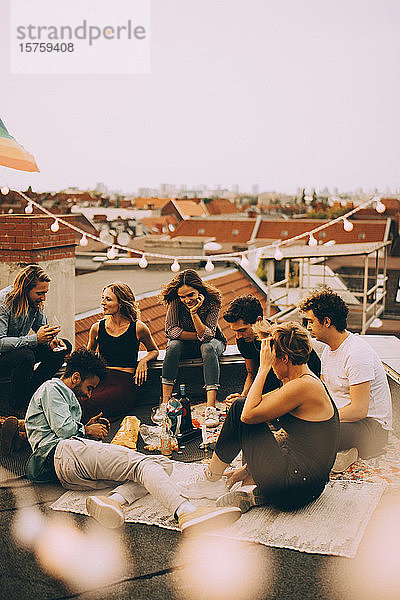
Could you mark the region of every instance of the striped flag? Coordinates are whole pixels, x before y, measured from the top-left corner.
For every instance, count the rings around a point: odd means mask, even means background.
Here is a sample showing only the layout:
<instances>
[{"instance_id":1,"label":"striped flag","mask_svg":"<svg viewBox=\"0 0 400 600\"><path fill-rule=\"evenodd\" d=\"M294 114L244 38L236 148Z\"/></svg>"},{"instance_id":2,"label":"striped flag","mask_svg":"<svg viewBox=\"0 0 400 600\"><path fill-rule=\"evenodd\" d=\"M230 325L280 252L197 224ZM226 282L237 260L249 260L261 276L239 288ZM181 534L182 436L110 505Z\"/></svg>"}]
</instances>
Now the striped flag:
<instances>
[{"instance_id":1,"label":"striped flag","mask_svg":"<svg viewBox=\"0 0 400 600\"><path fill-rule=\"evenodd\" d=\"M33 156L26 151L8 132L2 120L0 118L0 165L24 171L38 172L39 170Z\"/></svg>"}]
</instances>

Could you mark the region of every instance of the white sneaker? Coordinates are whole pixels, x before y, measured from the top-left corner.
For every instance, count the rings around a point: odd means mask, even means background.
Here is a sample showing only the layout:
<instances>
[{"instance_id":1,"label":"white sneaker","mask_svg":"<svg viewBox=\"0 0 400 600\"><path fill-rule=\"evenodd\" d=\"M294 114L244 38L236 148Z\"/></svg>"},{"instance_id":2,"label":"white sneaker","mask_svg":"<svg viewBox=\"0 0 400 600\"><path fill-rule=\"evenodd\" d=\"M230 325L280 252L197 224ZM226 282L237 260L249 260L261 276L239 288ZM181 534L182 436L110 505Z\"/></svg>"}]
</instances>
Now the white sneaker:
<instances>
[{"instance_id":1,"label":"white sneaker","mask_svg":"<svg viewBox=\"0 0 400 600\"><path fill-rule=\"evenodd\" d=\"M226 527L232 524L241 517L241 511L236 507L221 507L219 508L206 506L206 507L201 506L196 508L195 512L183 513L178 517L179 526L182 532L186 532L192 534L197 534L211 531L215 529Z\"/></svg>"},{"instance_id":2,"label":"white sneaker","mask_svg":"<svg viewBox=\"0 0 400 600\"><path fill-rule=\"evenodd\" d=\"M254 506L260 506L266 504L266 501L263 496L258 493L256 485L249 485L245 486L241 486L233 490L232 489L227 493L219 497L216 502L218 507L222 507L235 506L239 508L242 513L246 512Z\"/></svg>"},{"instance_id":3,"label":"white sneaker","mask_svg":"<svg viewBox=\"0 0 400 600\"><path fill-rule=\"evenodd\" d=\"M86 507L88 514L104 526L108 528L115 528L120 527L124 524L125 518L122 506L119 502L106 496L89 496L86 500Z\"/></svg>"},{"instance_id":4,"label":"white sneaker","mask_svg":"<svg viewBox=\"0 0 400 600\"><path fill-rule=\"evenodd\" d=\"M207 406L205 412L205 424L207 428L214 428L218 426L219 424L219 416L215 407L211 406Z\"/></svg>"},{"instance_id":5,"label":"white sneaker","mask_svg":"<svg viewBox=\"0 0 400 600\"><path fill-rule=\"evenodd\" d=\"M206 499L215 500L229 491L229 489L226 484L225 478L222 478L214 482L208 480L205 476L204 472L203 472L190 479L192 480L177 483L177 486L182 496L189 499Z\"/></svg>"},{"instance_id":6,"label":"white sneaker","mask_svg":"<svg viewBox=\"0 0 400 600\"><path fill-rule=\"evenodd\" d=\"M166 403L162 403L158 408L154 415L152 417L152 421L156 423L162 424L164 422L166 415L166 409L167 405Z\"/></svg>"},{"instance_id":7,"label":"white sneaker","mask_svg":"<svg viewBox=\"0 0 400 600\"><path fill-rule=\"evenodd\" d=\"M355 462L358 460L358 452L357 448L350 448L349 450L343 451L338 452L333 466L331 470L334 473L342 473Z\"/></svg>"}]
</instances>

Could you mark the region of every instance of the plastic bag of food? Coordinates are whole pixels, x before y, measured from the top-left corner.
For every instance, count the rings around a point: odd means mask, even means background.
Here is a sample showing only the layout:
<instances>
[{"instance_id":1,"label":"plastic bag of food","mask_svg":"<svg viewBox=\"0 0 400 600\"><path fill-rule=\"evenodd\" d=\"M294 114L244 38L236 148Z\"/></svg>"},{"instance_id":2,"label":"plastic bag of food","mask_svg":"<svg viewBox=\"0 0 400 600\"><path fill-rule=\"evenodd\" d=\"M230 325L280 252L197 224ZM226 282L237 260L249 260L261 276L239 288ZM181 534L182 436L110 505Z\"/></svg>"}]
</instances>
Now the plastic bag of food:
<instances>
[{"instance_id":1,"label":"plastic bag of food","mask_svg":"<svg viewBox=\"0 0 400 600\"><path fill-rule=\"evenodd\" d=\"M119 429L112 440L110 444L115 444L127 447L136 451L137 447L137 442L140 424L140 420L135 416L126 416L123 420Z\"/></svg>"}]
</instances>

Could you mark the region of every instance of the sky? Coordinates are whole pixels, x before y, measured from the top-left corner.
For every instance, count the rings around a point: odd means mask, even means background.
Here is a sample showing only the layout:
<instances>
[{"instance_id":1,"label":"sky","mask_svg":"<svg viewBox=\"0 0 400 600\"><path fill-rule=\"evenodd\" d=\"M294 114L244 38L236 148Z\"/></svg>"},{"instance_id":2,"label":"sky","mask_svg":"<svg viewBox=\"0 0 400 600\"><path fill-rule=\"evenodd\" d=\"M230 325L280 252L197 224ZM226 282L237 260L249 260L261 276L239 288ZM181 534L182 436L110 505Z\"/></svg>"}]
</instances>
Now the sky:
<instances>
[{"instance_id":1,"label":"sky","mask_svg":"<svg viewBox=\"0 0 400 600\"><path fill-rule=\"evenodd\" d=\"M238 184L240 191L248 191L257 183L259 191L293 192L303 187L344 191L359 189L400 190L400 114L400 1L394 0L153 0L151 6L151 74L109 75L16 75L10 73L10 5L13 0L0 1L0 62L1 84L0 116L11 134L36 158L41 173L23 173L0 167L0 184L18 189L59 190L70 186L93 188L100 181L111 190L133 193L140 187L155 187L162 183L185 184L188 189L201 185L229 187Z\"/></svg>"}]
</instances>

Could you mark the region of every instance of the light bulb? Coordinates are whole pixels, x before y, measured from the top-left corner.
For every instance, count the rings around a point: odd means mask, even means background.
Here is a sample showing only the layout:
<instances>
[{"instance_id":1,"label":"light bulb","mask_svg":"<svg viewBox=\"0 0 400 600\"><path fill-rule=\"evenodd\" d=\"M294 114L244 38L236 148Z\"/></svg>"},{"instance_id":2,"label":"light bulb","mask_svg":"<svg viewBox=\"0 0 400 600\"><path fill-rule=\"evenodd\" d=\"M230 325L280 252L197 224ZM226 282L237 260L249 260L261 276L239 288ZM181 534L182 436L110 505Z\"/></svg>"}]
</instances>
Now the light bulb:
<instances>
[{"instance_id":1,"label":"light bulb","mask_svg":"<svg viewBox=\"0 0 400 600\"><path fill-rule=\"evenodd\" d=\"M376 204L375 209L377 212L381 214L385 212L386 208L385 204L383 204L379 199Z\"/></svg>"},{"instance_id":2,"label":"light bulb","mask_svg":"<svg viewBox=\"0 0 400 600\"><path fill-rule=\"evenodd\" d=\"M32 214L33 212L33 204L34 203L30 202L26 205L25 209L25 213L28 214Z\"/></svg>"},{"instance_id":3,"label":"light bulb","mask_svg":"<svg viewBox=\"0 0 400 600\"><path fill-rule=\"evenodd\" d=\"M10 191L8 187L6 186L2 186L4 187L1 187L0 191L2 195L7 195L9 192Z\"/></svg>"},{"instance_id":4,"label":"light bulb","mask_svg":"<svg viewBox=\"0 0 400 600\"><path fill-rule=\"evenodd\" d=\"M177 259L175 259L170 268L172 272L179 272L180 268L180 264L178 263Z\"/></svg>"},{"instance_id":5,"label":"light bulb","mask_svg":"<svg viewBox=\"0 0 400 600\"><path fill-rule=\"evenodd\" d=\"M111 260L115 258L116 256L116 250L113 245L107 251L107 258Z\"/></svg>"},{"instance_id":6,"label":"light bulb","mask_svg":"<svg viewBox=\"0 0 400 600\"><path fill-rule=\"evenodd\" d=\"M138 263L139 267L144 269L145 268L147 267L148 263L148 262L144 254L143 254Z\"/></svg>"},{"instance_id":7,"label":"light bulb","mask_svg":"<svg viewBox=\"0 0 400 600\"><path fill-rule=\"evenodd\" d=\"M59 222L56 218L50 227L51 231L55 233L56 232L59 230Z\"/></svg>"},{"instance_id":8,"label":"light bulb","mask_svg":"<svg viewBox=\"0 0 400 600\"><path fill-rule=\"evenodd\" d=\"M241 263L240 263L243 268L246 269L248 268L250 263L245 254L243 254L241 258Z\"/></svg>"},{"instance_id":9,"label":"light bulb","mask_svg":"<svg viewBox=\"0 0 400 600\"><path fill-rule=\"evenodd\" d=\"M80 243L81 246L87 246L88 244L88 240L85 234L83 234L81 238L79 243Z\"/></svg>"},{"instance_id":10,"label":"light bulb","mask_svg":"<svg viewBox=\"0 0 400 600\"><path fill-rule=\"evenodd\" d=\"M343 221L343 227L346 232L348 232L352 231L354 227L353 223L351 223L348 219L344 218Z\"/></svg>"},{"instance_id":11,"label":"light bulb","mask_svg":"<svg viewBox=\"0 0 400 600\"><path fill-rule=\"evenodd\" d=\"M314 247L317 246L318 242L315 237L314 237L312 233L309 234L309 239L308 244L310 247Z\"/></svg>"},{"instance_id":12,"label":"light bulb","mask_svg":"<svg viewBox=\"0 0 400 600\"><path fill-rule=\"evenodd\" d=\"M212 272L214 269L214 265L209 257L205 266L205 270L208 272Z\"/></svg>"},{"instance_id":13,"label":"light bulb","mask_svg":"<svg viewBox=\"0 0 400 600\"><path fill-rule=\"evenodd\" d=\"M278 245L275 250L274 257L275 260L280 261L283 257L284 256L281 250L279 245Z\"/></svg>"}]
</instances>

